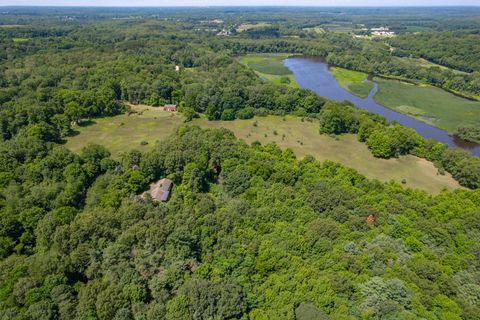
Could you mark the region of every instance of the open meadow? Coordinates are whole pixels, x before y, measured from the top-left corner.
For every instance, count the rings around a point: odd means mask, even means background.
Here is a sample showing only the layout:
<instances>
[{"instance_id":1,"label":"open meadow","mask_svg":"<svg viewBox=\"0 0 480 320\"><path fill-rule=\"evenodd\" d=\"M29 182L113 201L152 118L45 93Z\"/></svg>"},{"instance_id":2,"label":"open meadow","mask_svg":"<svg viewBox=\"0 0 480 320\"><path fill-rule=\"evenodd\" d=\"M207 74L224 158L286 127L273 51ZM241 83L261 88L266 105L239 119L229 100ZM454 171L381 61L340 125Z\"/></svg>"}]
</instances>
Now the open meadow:
<instances>
[{"instance_id":1,"label":"open meadow","mask_svg":"<svg viewBox=\"0 0 480 320\"><path fill-rule=\"evenodd\" d=\"M294 87L298 87L293 74L288 68L284 66L283 60L293 55L289 54L259 54L257 55L247 55L240 58L240 62L244 64L250 68L255 71L258 76L274 83L279 84L288 85Z\"/></svg>"},{"instance_id":2,"label":"open meadow","mask_svg":"<svg viewBox=\"0 0 480 320\"><path fill-rule=\"evenodd\" d=\"M438 68L442 70L449 70L455 73L460 74L465 74L467 73L459 70L457 70L444 66L440 65L422 58L402 57L393 57L394 60L405 63L408 65L416 67Z\"/></svg>"},{"instance_id":3,"label":"open meadow","mask_svg":"<svg viewBox=\"0 0 480 320\"><path fill-rule=\"evenodd\" d=\"M424 85L423 86L410 84L399 81L376 78L374 79L379 85L379 89L374 98L376 102L402 113L409 115L430 124L453 133L459 124L470 124L480 126L480 102L468 100L460 97L436 87Z\"/></svg>"},{"instance_id":4,"label":"open meadow","mask_svg":"<svg viewBox=\"0 0 480 320\"><path fill-rule=\"evenodd\" d=\"M198 119L193 122L203 127L214 128L222 127L233 131L237 137L249 143L257 140L263 143L274 142L283 149L290 148L299 158L309 154L321 161L329 160L341 163L346 166L354 169L369 178L386 182L392 180L401 182L404 178L408 187L421 189L435 194L446 188L451 190L459 188L459 184L448 174L440 175L436 167L430 162L424 159L409 155L390 159L381 159L373 157L370 151L366 145L358 141L356 136L350 134L334 137L319 134L317 122L302 121L298 118L291 117L267 116L246 120L224 121L209 121L205 119Z\"/></svg>"},{"instance_id":5,"label":"open meadow","mask_svg":"<svg viewBox=\"0 0 480 320\"><path fill-rule=\"evenodd\" d=\"M272 25L270 23L260 22L258 23L244 23L239 25L236 29L237 32L243 32L254 29L258 29L268 27Z\"/></svg>"},{"instance_id":6,"label":"open meadow","mask_svg":"<svg viewBox=\"0 0 480 320\"><path fill-rule=\"evenodd\" d=\"M249 143L257 140L263 143L276 142L282 149L291 148L297 156L302 157L309 154L321 161L329 160L341 163L358 171L369 178L384 181L395 181L400 182L405 179L407 186L424 190L434 194L440 192L443 188L454 189L459 187L458 183L448 174L440 176L433 164L423 159L412 156L403 156L399 158L386 160L373 157L367 147L356 139L356 135L344 135L337 138L318 134L318 122L309 122L293 117L267 116L246 120L224 121L209 121L205 119L196 119L188 125L197 125L207 128L215 128L224 127L234 132L237 137ZM120 115L108 118L96 119L94 123L87 126L78 128L79 134L68 139L66 147L77 153L89 143L97 143L105 146L112 154L113 158L119 159L121 153L132 149L147 150L153 148L157 141L161 141L183 125L183 118L181 114L164 111L160 108L144 106L133 106L134 110L138 112L130 115ZM142 141L149 142L142 146Z\"/></svg>"},{"instance_id":7,"label":"open meadow","mask_svg":"<svg viewBox=\"0 0 480 320\"><path fill-rule=\"evenodd\" d=\"M366 81L368 75L365 73L354 71L336 67L330 67L329 70L335 77L340 86L353 94L362 98L367 98L374 86L374 84L370 81Z\"/></svg>"},{"instance_id":8,"label":"open meadow","mask_svg":"<svg viewBox=\"0 0 480 320\"><path fill-rule=\"evenodd\" d=\"M69 138L65 146L75 152L79 152L83 147L90 143L95 143L103 145L111 152L113 158L118 159L123 152L134 149L143 150L147 150L153 148L156 142L165 138L174 132L183 122L183 118L181 114L174 112L169 112L157 107L143 106L131 106L136 113L128 115L121 115L96 119L89 125L76 127L78 134Z\"/></svg>"}]
</instances>

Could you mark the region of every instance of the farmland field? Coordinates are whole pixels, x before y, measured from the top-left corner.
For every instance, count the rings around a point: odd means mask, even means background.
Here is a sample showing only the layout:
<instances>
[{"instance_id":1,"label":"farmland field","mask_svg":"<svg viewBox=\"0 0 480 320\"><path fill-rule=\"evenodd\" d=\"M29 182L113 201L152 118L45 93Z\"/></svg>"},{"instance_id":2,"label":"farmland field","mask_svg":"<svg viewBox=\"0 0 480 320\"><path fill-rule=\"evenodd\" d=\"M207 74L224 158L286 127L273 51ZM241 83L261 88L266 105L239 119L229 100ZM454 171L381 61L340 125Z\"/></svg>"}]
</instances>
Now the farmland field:
<instances>
[{"instance_id":1,"label":"farmland field","mask_svg":"<svg viewBox=\"0 0 480 320\"><path fill-rule=\"evenodd\" d=\"M335 67L331 67L329 70L335 77L340 86L352 93L360 97L365 98L369 95L370 92L373 88L373 83L370 81L365 81L367 77L367 74L361 72L353 71L341 68Z\"/></svg>"},{"instance_id":2,"label":"farmland field","mask_svg":"<svg viewBox=\"0 0 480 320\"><path fill-rule=\"evenodd\" d=\"M380 79L376 78L375 80L379 85L379 90L373 99L379 103L402 113L407 114L452 133L459 124L467 124L480 125L480 102L476 101L472 101L462 98L438 88L430 86L419 86L397 81Z\"/></svg>"},{"instance_id":3,"label":"farmland field","mask_svg":"<svg viewBox=\"0 0 480 320\"><path fill-rule=\"evenodd\" d=\"M289 69L284 66L283 60L292 55L290 54L263 54L259 55L249 55L241 57L239 61L255 71L259 77L266 79L276 84L284 84L295 87L298 86L292 73Z\"/></svg>"}]
</instances>

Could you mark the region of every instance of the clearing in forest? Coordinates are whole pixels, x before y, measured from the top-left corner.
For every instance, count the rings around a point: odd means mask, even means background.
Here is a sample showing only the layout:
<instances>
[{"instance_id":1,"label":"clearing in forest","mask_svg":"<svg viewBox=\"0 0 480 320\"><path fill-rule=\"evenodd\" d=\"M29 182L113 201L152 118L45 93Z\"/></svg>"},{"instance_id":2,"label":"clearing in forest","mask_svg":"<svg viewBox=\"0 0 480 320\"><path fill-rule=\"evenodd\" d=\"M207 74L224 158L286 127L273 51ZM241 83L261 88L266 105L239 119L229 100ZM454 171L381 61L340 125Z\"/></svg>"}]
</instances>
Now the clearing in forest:
<instances>
[{"instance_id":1,"label":"clearing in forest","mask_svg":"<svg viewBox=\"0 0 480 320\"><path fill-rule=\"evenodd\" d=\"M311 122L292 117L267 116L246 120L224 121L209 121L205 119L196 119L188 125L198 125L205 128L217 128L224 127L234 132L237 137L249 143L257 140L263 143L276 142L282 149L291 148L299 158L309 154L321 161L328 160L337 162L354 169L369 178L384 181L393 181L400 182L405 178L406 186L423 190L433 194L440 192L443 188L454 189L459 188L459 184L447 173L443 175L438 174L437 170L431 162L414 156L403 156L397 159L381 159L373 157L365 144L358 141L355 135L343 135L339 137L332 137L318 134L318 121ZM119 159L122 153L133 149L144 150L150 150L155 146L156 142L160 142L184 124L182 114L169 112L159 108L144 106L133 106L134 110L140 112L128 116L124 114L113 117L97 119L90 125L78 128L79 134L69 138L66 147L77 153L89 143L96 143L105 146L112 154L112 158ZM142 146L142 141L149 142Z\"/></svg>"},{"instance_id":2,"label":"clearing in forest","mask_svg":"<svg viewBox=\"0 0 480 320\"><path fill-rule=\"evenodd\" d=\"M156 142L161 140L172 134L183 122L183 116L176 112L165 111L160 107L154 107L139 105L131 108L136 112L129 115L124 114L112 117L108 117L95 119L88 125L76 127L78 134L68 139L66 147L75 152L79 152L83 147L90 143L95 143L105 146L111 153L113 158L118 159L122 153L133 149L144 150L148 150L154 147Z\"/></svg>"},{"instance_id":3,"label":"clearing in forest","mask_svg":"<svg viewBox=\"0 0 480 320\"><path fill-rule=\"evenodd\" d=\"M391 159L383 159L375 158L365 144L358 141L356 135L349 134L338 137L332 137L325 135L320 135L317 121L311 122L303 121L299 118L291 117L267 116L269 117L257 117L247 120L223 121L209 121L205 119L198 119L193 122L203 127L215 128L224 127L234 132L237 137L249 143L256 141L263 143L274 142L283 149L290 148L299 158L309 154L321 161L329 160L337 162L354 169L371 179L377 179L385 182L393 180L399 182L405 179L406 186L423 190L435 194L445 188L452 190L460 187L457 181L452 178L450 174L440 175L436 167L430 161L410 155Z\"/></svg>"},{"instance_id":4,"label":"clearing in forest","mask_svg":"<svg viewBox=\"0 0 480 320\"><path fill-rule=\"evenodd\" d=\"M237 32L244 32L248 30L264 28L271 26L271 24L263 22L259 22L261 23L244 23L239 25L236 29Z\"/></svg>"},{"instance_id":5,"label":"clearing in forest","mask_svg":"<svg viewBox=\"0 0 480 320\"><path fill-rule=\"evenodd\" d=\"M409 66L417 67L438 68L442 70L449 70L455 73L460 74L467 74L467 72L465 72L447 67L427 60L422 58L402 57L394 57L392 58L398 62L403 62L407 64Z\"/></svg>"}]
</instances>

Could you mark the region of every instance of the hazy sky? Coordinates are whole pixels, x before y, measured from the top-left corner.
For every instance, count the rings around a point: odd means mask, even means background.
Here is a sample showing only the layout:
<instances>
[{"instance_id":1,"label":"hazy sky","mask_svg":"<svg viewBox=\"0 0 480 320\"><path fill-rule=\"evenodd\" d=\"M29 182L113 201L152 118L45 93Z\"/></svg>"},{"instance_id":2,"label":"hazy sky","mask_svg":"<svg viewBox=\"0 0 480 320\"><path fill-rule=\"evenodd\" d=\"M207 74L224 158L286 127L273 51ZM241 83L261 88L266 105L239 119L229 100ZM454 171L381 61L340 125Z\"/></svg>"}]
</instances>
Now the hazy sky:
<instances>
[{"instance_id":1,"label":"hazy sky","mask_svg":"<svg viewBox=\"0 0 480 320\"><path fill-rule=\"evenodd\" d=\"M63 5L66 6L214 6L227 6L231 5L235 6L246 5L273 5L277 6L288 5L323 6L429 6L462 5L471 5L480 6L480 0L384 0L380 1L376 0L285 0L172 0L90 0L0 0L0 5L32 5L55 6Z\"/></svg>"}]
</instances>

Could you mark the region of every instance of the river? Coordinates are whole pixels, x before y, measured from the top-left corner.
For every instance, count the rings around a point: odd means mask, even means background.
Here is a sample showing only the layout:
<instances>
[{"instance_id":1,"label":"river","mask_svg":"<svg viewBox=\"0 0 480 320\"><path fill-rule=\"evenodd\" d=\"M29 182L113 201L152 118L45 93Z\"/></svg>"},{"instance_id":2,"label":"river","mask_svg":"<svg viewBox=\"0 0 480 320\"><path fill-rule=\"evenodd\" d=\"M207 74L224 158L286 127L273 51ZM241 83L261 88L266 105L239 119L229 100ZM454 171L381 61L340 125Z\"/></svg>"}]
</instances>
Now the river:
<instances>
[{"instance_id":1,"label":"river","mask_svg":"<svg viewBox=\"0 0 480 320\"><path fill-rule=\"evenodd\" d=\"M450 146L455 147L459 147L471 151L475 156L480 156L480 145L459 139L450 135L445 131L427 124L421 121L395 111L377 103L373 98L378 89L378 84L374 82L374 87L367 98L361 98L352 94L340 86L333 75L329 72L328 65L319 58L305 57L291 57L284 61L285 66L293 72L295 79L301 88L310 89L319 95L327 98L333 100L341 101L346 100L351 102L356 106L367 110L374 113L382 115L390 121L396 121L401 124L412 128L425 138L433 138Z\"/></svg>"}]
</instances>

